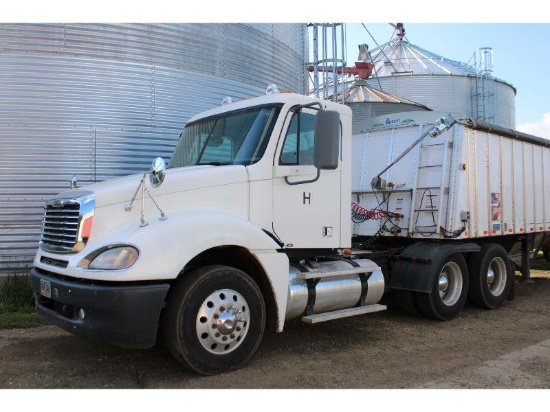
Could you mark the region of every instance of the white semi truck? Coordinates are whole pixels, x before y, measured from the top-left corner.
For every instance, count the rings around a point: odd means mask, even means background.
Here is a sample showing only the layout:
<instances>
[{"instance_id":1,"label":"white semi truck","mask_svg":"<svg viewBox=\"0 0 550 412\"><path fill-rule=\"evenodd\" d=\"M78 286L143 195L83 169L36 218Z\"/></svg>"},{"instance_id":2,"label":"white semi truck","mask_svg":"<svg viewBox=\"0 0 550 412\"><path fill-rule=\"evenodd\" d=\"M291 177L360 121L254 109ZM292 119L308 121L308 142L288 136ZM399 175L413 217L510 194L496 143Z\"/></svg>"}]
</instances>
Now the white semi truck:
<instances>
[{"instance_id":1,"label":"white semi truck","mask_svg":"<svg viewBox=\"0 0 550 412\"><path fill-rule=\"evenodd\" d=\"M176 360L199 373L212 374L242 367L258 349L265 326L282 333L287 320L299 318L310 324L385 310L384 298L388 292L406 311L445 321L458 316L468 296L475 305L493 309L503 304L513 291L515 264L527 275L529 256L550 229L550 144L546 140L467 119L440 118L432 112L423 115L407 113L369 121L364 130L353 133L351 111L348 106L290 93L273 93L266 96L230 103L193 117L186 126L168 166L157 158L150 172L111 180L61 193L46 203L42 234L31 277L38 312L50 322L72 333L120 346L138 348L152 348L160 332Z\"/></svg>"}]
</instances>

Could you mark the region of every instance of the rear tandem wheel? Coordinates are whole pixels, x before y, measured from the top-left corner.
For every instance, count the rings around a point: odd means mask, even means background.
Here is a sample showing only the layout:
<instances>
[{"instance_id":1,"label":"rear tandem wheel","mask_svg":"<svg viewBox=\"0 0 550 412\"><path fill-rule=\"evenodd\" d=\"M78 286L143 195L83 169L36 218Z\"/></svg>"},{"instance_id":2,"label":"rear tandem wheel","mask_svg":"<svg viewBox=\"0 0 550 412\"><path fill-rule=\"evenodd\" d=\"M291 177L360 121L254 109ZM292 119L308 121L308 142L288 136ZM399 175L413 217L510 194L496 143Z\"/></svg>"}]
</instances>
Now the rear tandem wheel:
<instances>
[{"instance_id":1,"label":"rear tandem wheel","mask_svg":"<svg viewBox=\"0 0 550 412\"><path fill-rule=\"evenodd\" d=\"M501 246L497 244L483 244L480 252L473 254L469 262L470 280L469 296L472 303L478 307L491 309L495 309L502 305L508 296L514 280L513 273L508 255L505 249Z\"/></svg>"},{"instance_id":2,"label":"rear tandem wheel","mask_svg":"<svg viewBox=\"0 0 550 412\"><path fill-rule=\"evenodd\" d=\"M464 256L460 253L456 253L447 257L440 266L434 279L432 290L428 293L416 293L417 300L419 308L424 316L438 320L450 320L456 317L463 307L468 295L468 268Z\"/></svg>"}]
</instances>

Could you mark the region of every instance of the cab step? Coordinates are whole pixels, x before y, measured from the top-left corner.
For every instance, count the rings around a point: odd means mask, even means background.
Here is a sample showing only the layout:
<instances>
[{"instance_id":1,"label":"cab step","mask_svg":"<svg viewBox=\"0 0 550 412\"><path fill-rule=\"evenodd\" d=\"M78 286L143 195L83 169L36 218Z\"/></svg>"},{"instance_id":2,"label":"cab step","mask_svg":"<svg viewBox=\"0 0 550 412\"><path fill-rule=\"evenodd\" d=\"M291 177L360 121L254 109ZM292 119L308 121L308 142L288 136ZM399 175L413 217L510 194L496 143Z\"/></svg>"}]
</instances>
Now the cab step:
<instances>
[{"instance_id":1,"label":"cab step","mask_svg":"<svg viewBox=\"0 0 550 412\"><path fill-rule=\"evenodd\" d=\"M319 323L336 319L349 317L368 313L372 313L382 311L387 309L387 306L378 304L373 304L375 305L370 305L351 308L344 309L335 311L312 315L302 317L302 321L308 324L312 324Z\"/></svg>"}]
</instances>

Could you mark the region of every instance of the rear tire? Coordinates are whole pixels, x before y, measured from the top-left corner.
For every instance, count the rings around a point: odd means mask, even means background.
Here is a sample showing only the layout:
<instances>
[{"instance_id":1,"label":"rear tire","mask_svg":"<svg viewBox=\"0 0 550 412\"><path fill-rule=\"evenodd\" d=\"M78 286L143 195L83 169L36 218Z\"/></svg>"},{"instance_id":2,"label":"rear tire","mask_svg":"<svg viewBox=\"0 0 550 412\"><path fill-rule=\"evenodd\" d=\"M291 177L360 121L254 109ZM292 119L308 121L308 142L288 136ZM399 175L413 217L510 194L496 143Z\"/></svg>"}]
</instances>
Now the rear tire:
<instances>
[{"instance_id":1,"label":"rear tire","mask_svg":"<svg viewBox=\"0 0 550 412\"><path fill-rule=\"evenodd\" d=\"M245 273L235 268L218 265L201 267L188 274L178 282L169 297L164 318L164 336L167 347L177 361L199 373L208 375L230 371L243 367L255 353L260 343L265 326L266 312L261 292L255 282Z\"/></svg>"},{"instance_id":2,"label":"rear tire","mask_svg":"<svg viewBox=\"0 0 550 412\"><path fill-rule=\"evenodd\" d=\"M469 296L472 303L478 307L490 309L495 309L502 305L508 296L514 279L510 261L506 250L501 246L497 244L483 244L479 253L474 254L471 258L469 266L470 272L470 280Z\"/></svg>"},{"instance_id":3,"label":"rear tire","mask_svg":"<svg viewBox=\"0 0 550 412\"><path fill-rule=\"evenodd\" d=\"M440 266L434 280L432 289L430 293L417 293L417 301L421 312L427 317L439 320L450 320L456 317L460 312L464 305L468 295L468 268L464 256L459 253L455 253L446 258Z\"/></svg>"}]
</instances>

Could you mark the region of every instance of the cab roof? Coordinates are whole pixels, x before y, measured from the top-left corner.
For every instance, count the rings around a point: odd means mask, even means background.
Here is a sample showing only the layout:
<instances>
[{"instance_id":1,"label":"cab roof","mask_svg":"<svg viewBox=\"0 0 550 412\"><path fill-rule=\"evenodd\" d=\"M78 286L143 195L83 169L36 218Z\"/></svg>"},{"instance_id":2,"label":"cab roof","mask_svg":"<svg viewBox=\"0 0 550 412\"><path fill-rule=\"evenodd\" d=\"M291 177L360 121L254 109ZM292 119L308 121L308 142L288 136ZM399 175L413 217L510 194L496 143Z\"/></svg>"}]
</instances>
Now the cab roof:
<instances>
[{"instance_id":1,"label":"cab roof","mask_svg":"<svg viewBox=\"0 0 550 412\"><path fill-rule=\"evenodd\" d=\"M312 103L319 102L324 109L337 111L343 114L351 115L351 109L348 107L341 104L299 94L293 93L275 93L273 94L250 98L230 103L205 111L194 116L188 122L193 122L200 119L232 111L246 109L246 108L273 104L279 104L291 106L300 105L304 105Z\"/></svg>"}]
</instances>

